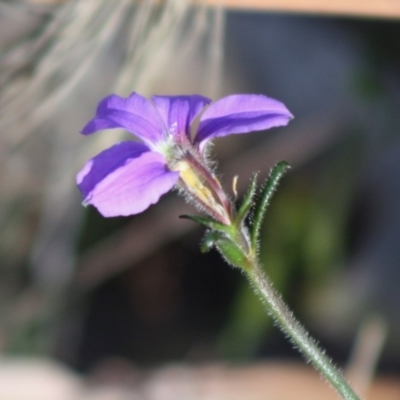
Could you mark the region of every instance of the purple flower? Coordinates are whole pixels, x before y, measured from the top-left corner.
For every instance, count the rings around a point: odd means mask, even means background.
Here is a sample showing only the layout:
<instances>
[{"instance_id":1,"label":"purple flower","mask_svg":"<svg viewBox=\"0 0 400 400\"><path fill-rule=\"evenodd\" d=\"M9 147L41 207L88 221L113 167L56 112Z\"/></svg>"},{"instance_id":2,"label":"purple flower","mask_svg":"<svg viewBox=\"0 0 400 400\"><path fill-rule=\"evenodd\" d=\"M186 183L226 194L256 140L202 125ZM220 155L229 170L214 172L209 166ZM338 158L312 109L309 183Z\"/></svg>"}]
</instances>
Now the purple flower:
<instances>
[{"instance_id":1,"label":"purple flower","mask_svg":"<svg viewBox=\"0 0 400 400\"><path fill-rule=\"evenodd\" d=\"M287 124L293 116L282 103L262 95L231 95L212 104L210 99L198 95L184 96L153 96L150 101L136 93L132 93L127 99L114 94L106 97L99 104L94 118L83 128L82 133L86 135L100 130L114 128L123 128L136 136L141 142L129 141L118 143L89 160L77 176L77 183L83 195L83 204L95 206L104 217L125 216L140 213L159 200L161 196L177 185L185 191L209 213L221 221L228 224L230 220L229 202L207 164L204 155L204 148L210 139L232 134L263 130ZM196 132L192 132L193 121L200 116Z\"/></svg>"}]
</instances>

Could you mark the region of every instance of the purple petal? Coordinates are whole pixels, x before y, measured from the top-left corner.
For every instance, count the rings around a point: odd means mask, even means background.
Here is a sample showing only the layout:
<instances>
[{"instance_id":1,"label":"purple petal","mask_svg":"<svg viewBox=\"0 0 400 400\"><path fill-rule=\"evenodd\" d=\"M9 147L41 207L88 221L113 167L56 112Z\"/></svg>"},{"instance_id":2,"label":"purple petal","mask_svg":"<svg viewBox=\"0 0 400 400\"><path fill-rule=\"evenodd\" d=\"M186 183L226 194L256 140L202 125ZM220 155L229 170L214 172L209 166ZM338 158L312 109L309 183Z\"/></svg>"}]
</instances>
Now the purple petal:
<instances>
[{"instance_id":1,"label":"purple petal","mask_svg":"<svg viewBox=\"0 0 400 400\"><path fill-rule=\"evenodd\" d=\"M136 93L133 93L126 98L121 97L115 94L106 97L98 105L95 117L83 128L82 133L86 135L95 132L99 130L115 128L123 128L134 134L145 142L150 145L164 139L164 129L161 121L159 115L150 101Z\"/></svg>"},{"instance_id":2,"label":"purple petal","mask_svg":"<svg viewBox=\"0 0 400 400\"><path fill-rule=\"evenodd\" d=\"M231 134L245 133L263 130L287 124L289 120L293 117L284 104L271 98L261 95L243 95L231 95L220 100L211 105L203 114L200 121L198 132L195 138L195 143L199 144L203 141L211 138L225 136Z\"/></svg>"},{"instance_id":3,"label":"purple petal","mask_svg":"<svg viewBox=\"0 0 400 400\"><path fill-rule=\"evenodd\" d=\"M158 111L170 133L178 140L181 135L186 135L190 140L190 126L194 119L201 111L207 105L211 103L211 99L198 95L187 95L183 96L153 96L152 99Z\"/></svg>"},{"instance_id":4,"label":"purple petal","mask_svg":"<svg viewBox=\"0 0 400 400\"><path fill-rule=\"evenodd\" d=\"M174 186L179 178L179 173L169 171L166 165L164 157L158 153L150 151L148 147L143 144L132 142L122 142L104 151L89 161L77 176L77 182L84 198L84 205L94 205L104 217L125 216L140 213L159 200L159 198Z\"/></svg>"}]
</instances>

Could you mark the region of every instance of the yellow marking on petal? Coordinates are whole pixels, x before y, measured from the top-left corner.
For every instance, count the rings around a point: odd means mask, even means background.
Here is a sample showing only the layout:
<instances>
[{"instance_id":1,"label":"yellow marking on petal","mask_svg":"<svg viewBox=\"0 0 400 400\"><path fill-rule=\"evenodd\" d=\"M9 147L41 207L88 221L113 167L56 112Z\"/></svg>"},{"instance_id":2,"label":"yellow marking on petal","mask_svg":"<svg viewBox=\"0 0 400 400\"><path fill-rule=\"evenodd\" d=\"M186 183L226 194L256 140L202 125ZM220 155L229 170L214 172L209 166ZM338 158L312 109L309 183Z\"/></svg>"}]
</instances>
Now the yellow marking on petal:
<instances>
[{"instance_id":1,"label":"yellow marking on petal","mask_svg":"<svg viewBox=\"0 0 400 400\"><path fill-rule=\"evenodd\" d=\"M188 162L182 160L175 164L172 170L179 171L181 180L183 181L191 193L193 195L209 206L210 208L215 210L219 213L225 215L225 211L221 204L218 203L212 191L206 186L198 175Z\"/></svg>"}]
</instances>

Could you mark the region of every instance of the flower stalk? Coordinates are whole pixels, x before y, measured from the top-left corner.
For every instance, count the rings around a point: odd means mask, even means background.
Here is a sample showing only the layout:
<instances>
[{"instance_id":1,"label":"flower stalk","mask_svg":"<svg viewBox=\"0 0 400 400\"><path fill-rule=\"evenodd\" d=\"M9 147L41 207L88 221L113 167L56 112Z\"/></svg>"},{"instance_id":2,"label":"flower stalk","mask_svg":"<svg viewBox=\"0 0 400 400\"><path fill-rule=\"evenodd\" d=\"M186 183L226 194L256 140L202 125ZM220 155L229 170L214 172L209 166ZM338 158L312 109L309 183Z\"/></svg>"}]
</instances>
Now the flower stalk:
<instances>
[{"instance_id":1,"label":"flower stalk","mask_svg":"<svg viewBox=\"0 0 400 400\"><path fill-rule=\"evenodd\" d=\"M205 156L205 150L210 140L228 135L262 130L286 125L293 116L283 103L262 95L231 95L211 104L211 99L196 95L172 96L153 96L150 101L135 92L126 98L115 95L108 96L99 103L95 116L83 127L82 134L89 135L103 129L122 128L135 135L141 142L129 141L118 143L89 160L77 176L77 183L83 195L83 205L94 205L102 215L106 217L134 215L144 211L170 190L177 187L208 216L185 215L180 217L192 220L206 227L207 231L201 246L203 253L215 247L230 265L242 269L279 327L292 341L305 357L338 392L346 400L360 400L339 372L289 310L264 273L258 260L258 251L261 226L267 208L280 180L290 166L284 161L277 163L273 168L257 199L257 175L253 176L243 202L237 211L216 177ZM192 132L192 125L197 118L198 124L196 131ZM248 216L251 211L253 216L250 224Z\"/></svg>"},{"instance_id":2,"label":"flower stalk","mask_svg":"<svg viewBox=\"0 0 400 400\"><path fill-rule=\"evenodd\" d=\"M316 369L336 390L345 400L361 400L347 382L340 371L334 366L332 362L318 346L314 339L313 340L303 326L297 321L293 314L288 308L280 296L276 291L258 263L254 263L247 275L255 291L259 296L263 302L268 313L274 320L283 333L288 337L304 356Z\"/></svg>"},{"instance_id":3,"label":"flower stalk","mask_svg":"<svg viewBox=\"0 0 400 400\"><path fill-rule=\"evenodd\" d=\"M296 319L263 271L257 255L258 249L261 223L267 208L280 180L290 166L285 162L279 162L272 169L270 175L261 192L258 203L254 204L253 198L256 191L256 175L251 180L247 194L232 226L222 229L218 226L207 224L207 221L197 221L209 227L210 231L206 237L207 247L202 247L202 251L207 251L214 245L230 264L244 271L254 290L264 304L267 312L274 320L277 325L299 350L303 355L345 400L361 400L347 382L340 371L334 366L332 362L319 347L316 342ZM246 241L249 236L248 229L244 222L253 205L255 209L252 224L250 228L250 241Z\"/></svg>"}]
</instances>

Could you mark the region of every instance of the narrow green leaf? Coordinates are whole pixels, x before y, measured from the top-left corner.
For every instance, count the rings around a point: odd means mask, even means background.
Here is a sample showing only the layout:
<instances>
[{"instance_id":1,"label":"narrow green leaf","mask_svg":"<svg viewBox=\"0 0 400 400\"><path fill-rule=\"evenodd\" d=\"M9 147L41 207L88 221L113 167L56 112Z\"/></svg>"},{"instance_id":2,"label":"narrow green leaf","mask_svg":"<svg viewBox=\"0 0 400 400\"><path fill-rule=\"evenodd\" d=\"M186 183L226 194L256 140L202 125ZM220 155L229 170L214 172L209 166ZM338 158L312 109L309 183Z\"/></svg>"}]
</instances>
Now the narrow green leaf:
<instances>
[{"instance_id":1,"label":"narrow green leaf","mask_svg":"<svg viewBox=\"0 0 400 400\"><path fill-rule=\"evenodd\" d=\"M204 217L191 215L180 215L179 218L184 219L188 219L207 227L213 230L221 232L228 232L229 228L228 227L213 219L208 217Z\"/></svg>"},{"instance_id":2,"label":"narrow green leaf","mask_svg":"<svg viewBox=\"0 0 400 400\"><path fill-rule=\"evenodd\" d=\"M253 206L254 204L253 200L257 187L257 181L258 173L254 173L250 180L250 183L247 192L245 196L238 212L237 215L235 222L239 226L244 220Z\"/></svg>"},{"instance_id":3,"label":"narrow green leaf","mask_svg":"<svg viewBox=\"0 0 400 400\"><path fill-rule=\"evenodd\" d=\"M254 252L256 251L258 241L262 222L266 211L272 197L281 179L290 167L290 165L285 161L280 161L272 168L269 176L267 180L262 189L261 194L255 208L254 213L254 217L253 224L251 230L251 245Z\"/></svg>"}]
</instances>

